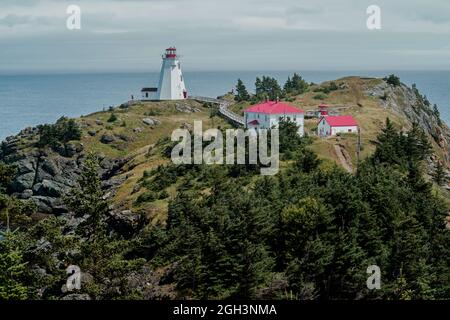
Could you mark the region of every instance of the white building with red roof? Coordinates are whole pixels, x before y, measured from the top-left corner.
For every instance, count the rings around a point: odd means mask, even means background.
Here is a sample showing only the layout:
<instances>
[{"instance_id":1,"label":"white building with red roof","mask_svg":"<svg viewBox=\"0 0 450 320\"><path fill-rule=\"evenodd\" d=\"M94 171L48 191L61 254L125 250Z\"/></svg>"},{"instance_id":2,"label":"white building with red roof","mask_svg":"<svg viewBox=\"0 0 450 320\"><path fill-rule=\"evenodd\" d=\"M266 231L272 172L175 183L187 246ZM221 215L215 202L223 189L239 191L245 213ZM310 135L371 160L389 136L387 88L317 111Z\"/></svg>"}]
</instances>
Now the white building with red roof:
<instances>
[{"instance_id":1,"label":"white building with red roof","mask_svg":"<svg viewBox=\"0 0 450 320\"><path fill-rule=\"evenodd\" d=\"M244 111L244 117L246 128L263 129L277 128L281 120L288 120L296 123L299 128L298 132L300 136L304 136L304 111L286 103L277 101L268 101L251 106Z\"/></svg>"},{"instance_id":2,"label":"white building with red roof","mask_svg":"<svg viewBox=\"0 0 450 320\"><path fill-rule=\"evenodd\" d=\"M348 115L343 115L339 116L322 116L318 124L318 136L333 136L337 134L344 133L358 133L358 125L356 120L352 116Z\"/></svg>"}]
</instances>

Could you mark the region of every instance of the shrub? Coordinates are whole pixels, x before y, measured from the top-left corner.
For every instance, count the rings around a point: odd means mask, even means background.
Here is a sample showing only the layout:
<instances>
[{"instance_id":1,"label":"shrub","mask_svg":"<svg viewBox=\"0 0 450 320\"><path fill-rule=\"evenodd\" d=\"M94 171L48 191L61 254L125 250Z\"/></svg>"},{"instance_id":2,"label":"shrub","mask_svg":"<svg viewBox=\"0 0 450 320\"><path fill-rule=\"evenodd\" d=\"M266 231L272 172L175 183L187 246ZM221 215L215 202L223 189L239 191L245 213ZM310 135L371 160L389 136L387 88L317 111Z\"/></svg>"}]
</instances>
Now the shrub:
<instances>
[{"instance_id":1,"label":"shrub","mask_svg":"<svg viewBox=\"0 0 450 320\"><path fill-rule=\"evenodd\" d=\"M153 109L149 111L144 115L149 116L157 116L161 114L162 113L158 110Z\"/></svg>"},{"instance_id":2,"label":"shrub","mask_svg":"<svg viewBox=\"0 0 450 320\"><path fill-rule=\"evenodd\" d=\"M396 76L393 74L392 74L387 77L384 78L385 81L390 85L394 86L399 86L401 85L400 78Z\"/></svg>"},{"instance_id":3,"label":"shrub","mask_svg":"<svg viewBox=\"0 0 450 320\"><path fill-rule=\"evenodd\" d=\"M314 96L313 95L313 99L319 100L323 100L327 98L327 95L323 94L324 93L320 93L318 94Z\"/></svg>"},{"instance_id":4,"label":"shrub","mask_svg":"<svg viewBox=\"0 0 450 320\"><path fill-rule=\"evenodd\" d=\"M165 199L169 197L169 195L167 191L165 190L161 191L158 195L158 199Z\"/></svg>"},{"instance_id":5,"label":"shrub","mask_svg":"<svg viewBox=\"0 0 450 320\"><path fill-rule=\"evenodd\" d=\"M60 143L66 143L72 140L80 140L81 136L81 131L79 127L76 122L72 119L68 119L65 117L61 117L56 123L51 125L47 124L38 126L39 136L38 146L41 147L49 146L53 148L57 146Z\"/></svg>"},{"instance_id":6,"label":"shrub","mask_svg":"<svg viewBox=\"0 0 450 320\"><path fill-rule=\"evenodd\" d=\"M117 121L118 119L116 115L114 114L116 113L111 113L111 114L108 120L106 121L110 123Z\"/></svg>"},{"instance_id":7,"label":"shrub","mask_svg":"<svg viewBox=\"0 0 450 320\"><path fill-rule=\"evenodd\" d=\"M155 201L157 197L155 193L152 191L147 191L138 196L138 197L135 202L136 205L143 204L141 203L151 202Z\"/></svg>"}]
</instances>

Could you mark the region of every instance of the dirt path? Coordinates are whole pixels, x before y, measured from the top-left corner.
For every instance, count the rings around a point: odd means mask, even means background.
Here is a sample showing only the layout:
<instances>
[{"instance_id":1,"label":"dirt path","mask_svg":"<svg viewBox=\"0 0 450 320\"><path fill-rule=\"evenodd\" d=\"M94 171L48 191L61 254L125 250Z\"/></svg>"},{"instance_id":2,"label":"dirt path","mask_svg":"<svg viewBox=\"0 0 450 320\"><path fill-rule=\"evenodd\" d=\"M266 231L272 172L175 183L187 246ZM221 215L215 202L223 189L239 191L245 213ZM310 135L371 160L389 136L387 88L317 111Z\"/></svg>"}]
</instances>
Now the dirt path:
<instances>
[{"instance_id":1,"label":"dirt path","mask_svg":"<svg viewBox=\"0 0 450 320\"><path fill-rule=\"evenodd\" d=\"M334 145L335 151L338 158L345 170L346 170L350 173L353 173L353 167L349 157L348 153L342 146L338 145Z\"/></svg>"}]
</instances>

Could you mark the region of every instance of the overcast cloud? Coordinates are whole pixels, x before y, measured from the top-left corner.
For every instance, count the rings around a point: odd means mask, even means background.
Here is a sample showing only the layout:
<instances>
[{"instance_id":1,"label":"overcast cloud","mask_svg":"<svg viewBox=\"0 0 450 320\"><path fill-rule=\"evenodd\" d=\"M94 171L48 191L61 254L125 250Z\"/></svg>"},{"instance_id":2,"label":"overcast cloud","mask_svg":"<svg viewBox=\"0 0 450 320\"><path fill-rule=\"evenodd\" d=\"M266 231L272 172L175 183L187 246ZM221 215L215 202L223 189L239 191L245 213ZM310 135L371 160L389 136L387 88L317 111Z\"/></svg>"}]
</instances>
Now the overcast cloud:
<instances>
[{"instance_id":1,"label":"overcast cloud","mask_svg":"<svg viewBox=\"0 0 450 320\"><path fill-rule=\"evenodd\" d=\"M129 71L141 71L158 70L160 63L160 55L166 46L175 45L183 56L184 69L192 70L428 70L450 70L450 0L370 0L319 0L315 1L295 0L80 0L0 0L0 72ZM78 31L66 30L66 9L69 4L78 4L82 11L82 29ZM382 8L382 30L371 31L366 28L366 8L374 3Z\"/></svg>"}]
</instances>

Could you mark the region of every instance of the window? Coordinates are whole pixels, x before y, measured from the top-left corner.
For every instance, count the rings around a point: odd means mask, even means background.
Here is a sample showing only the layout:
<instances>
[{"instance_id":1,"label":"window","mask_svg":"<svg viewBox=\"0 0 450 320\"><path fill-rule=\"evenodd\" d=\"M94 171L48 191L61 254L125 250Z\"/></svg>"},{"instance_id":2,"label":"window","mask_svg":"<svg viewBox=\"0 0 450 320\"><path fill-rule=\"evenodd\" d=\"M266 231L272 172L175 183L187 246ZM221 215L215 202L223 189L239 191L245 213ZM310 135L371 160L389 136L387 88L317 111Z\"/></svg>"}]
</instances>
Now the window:
<instances>
[{"instance_id":1,"label":"window","mask_svg":"<svg viewBox=\"0 0 450 320\"><path fill-rule=\"evenodd\" d=\"M352 129L348 129L348 132L352 132Z\"/></svg>"},{"instance_id":2,"label":"window","mask_svg":"<svg viewBox=\"0 0 450 320\"><path fill-rule=\"evenodd\" d=\"M146 97L147 99L148 97L148 93L147 91L145 95Z\"/></svg>"}]
</instances>

